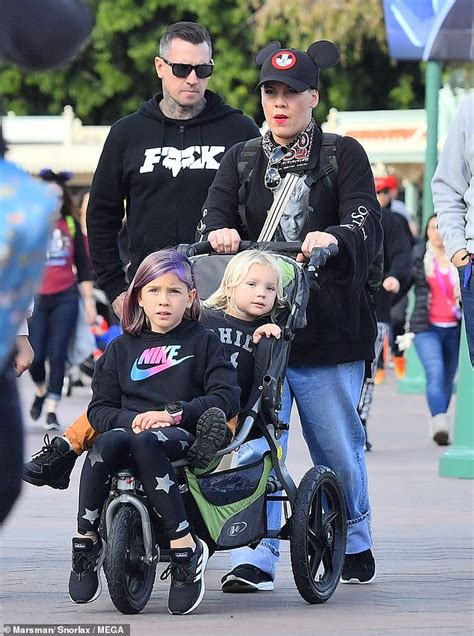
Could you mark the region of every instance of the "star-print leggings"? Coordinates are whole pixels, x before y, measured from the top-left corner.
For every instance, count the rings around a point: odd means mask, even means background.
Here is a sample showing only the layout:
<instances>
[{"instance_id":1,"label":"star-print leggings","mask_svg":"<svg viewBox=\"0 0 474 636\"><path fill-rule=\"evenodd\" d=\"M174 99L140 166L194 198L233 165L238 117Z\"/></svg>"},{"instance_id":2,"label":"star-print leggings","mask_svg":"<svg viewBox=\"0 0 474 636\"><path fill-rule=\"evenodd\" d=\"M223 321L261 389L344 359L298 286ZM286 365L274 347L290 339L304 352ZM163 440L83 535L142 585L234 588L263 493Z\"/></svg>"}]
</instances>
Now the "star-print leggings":
<instances>
[{"instance_id":1,"label":"star-print leggings","mask_svg":"<svg viewBox=\"0 0 474 636\"><path fill-rule=\"evenodd\" d=\"M195 437L180 427L164 427L136 434L124 429L114 429L99 436L87 454L83 467L80 481L78 519L78 533L83 534L97 530L103 506L109 494L110 478L118 469L134 465L138 476L153 506L162 519L165 534L171 539L177 539L186 535L190 530L185 509L180 494L176 477L171 462L184 457Z\"/></svg>"}]
</instances>

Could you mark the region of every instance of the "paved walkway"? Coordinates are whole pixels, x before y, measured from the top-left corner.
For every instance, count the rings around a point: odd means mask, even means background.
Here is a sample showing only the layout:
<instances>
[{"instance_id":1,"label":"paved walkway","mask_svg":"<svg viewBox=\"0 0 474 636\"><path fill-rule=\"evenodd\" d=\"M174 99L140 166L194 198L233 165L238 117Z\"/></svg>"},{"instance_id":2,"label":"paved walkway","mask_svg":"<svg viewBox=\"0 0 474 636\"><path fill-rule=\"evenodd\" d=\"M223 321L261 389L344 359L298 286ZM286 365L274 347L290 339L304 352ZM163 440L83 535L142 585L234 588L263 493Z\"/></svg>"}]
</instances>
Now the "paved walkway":
<instances>
[{"instance_id":1,"label":"paved walkway","mask_svg":"<svg viewBox=\"0 0 474 636\"><path fill-rule=\"evenodd\" d=\"M375 552L378 574L376 581L368 586L340 586L327 604L311 607L300 598L293 581L287 543L283 549L275 591L248 595L225 595L220 592L219 580L227 568L227 553L219 553L210 560L206 579L207 589L203 603L195 614L185 617L171 617L166 610L167 585L157 579L151 600L140 616L121 616L113 607L106 588L95 604L74 606L67 597L67 583L70 566L70 538L75 530L75 509L79 472L76 466L71 487L67 492L25 485L22 496L3 530L1 560L1 623L103 623L130 624L132 636L197 634L255 635L388 634L474 634L473 533L473 481L438 478L438 458L442 452L427 437L427 410L423 396L398 395L391 373L387 381L378 387L369 432L375 450L367 456L374 521ZM288 466L297 482L310 464L296 418L293 425ZM61 403L61 421L66 423L84 408L88 398L88 389L82 388ZM28 453L40 449L43 432L41 427L27 420L26 449ZM26 378L20 381L25 407L29 406L31 391L30 381Z\"/></svg>"}]
</instances>

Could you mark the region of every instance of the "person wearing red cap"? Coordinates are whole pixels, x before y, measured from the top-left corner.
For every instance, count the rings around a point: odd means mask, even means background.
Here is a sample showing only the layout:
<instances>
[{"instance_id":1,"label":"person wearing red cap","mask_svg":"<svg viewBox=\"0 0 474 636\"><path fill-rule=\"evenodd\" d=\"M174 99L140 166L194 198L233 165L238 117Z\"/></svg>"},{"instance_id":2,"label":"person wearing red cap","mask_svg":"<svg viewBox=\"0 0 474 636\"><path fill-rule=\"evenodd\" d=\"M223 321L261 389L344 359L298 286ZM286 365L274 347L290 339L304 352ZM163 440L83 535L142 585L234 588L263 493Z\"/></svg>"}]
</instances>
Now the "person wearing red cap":
<instances>
[{"instance_id":1,"label":"person wearing red cap","mask_svg":"<svg viewBox=\"0 0 474 636\"><path fill-rule=\"evenodd\" d=\"M305 221L291 238L302 242L298 261L307 258L314 247L338 246L339 252L322 270L318 279L321 291L311 294L307 312L308 326L296 335L292 347L284 390L281 419L289 423L292 403L296 401L303 431L313 462L331 467L342 481L348 512L348 542L341 582L370 583L377 575L372 550L371 517L364 452L365 435L357 409L366 363L373 360L376 324L372 297L368 282L372 266L380 252L382 240L379 205L376 198L372 173L366 153L357 141L349 137L338 138L334 148L338 167L334 191L328 186L319 166L323 136L311 113L319 101L319 70L338 64L339 50L332 42L320 41L312 44L307 51L282 47L279 42L271 42L257 54L255 61L261 68L259 87L264 112L269 128L258 148L246 190L245 213L246 225L243 229L239 211L239 158L243 144L237 144L224 157L208 194L197 236L210 241L217 252L236 252L242 233L252 240L258 239L282 180L304 185L310 194L300 198ZM232 551L232 570L222 578L222 590L228 592L272 590L279 553L277 540L263 539L255 550L246 547ZM257 440L244 445L239 453L238 464L248 464L264 451L265 440ZM287 207L281 205L281 216L276 218L276 230L267 232L269 240L285 236L282 225ZM269 507L268 528L280 527L281 506L274 504Z\"/></svg>"},{"instance_id":2,"label":"person wearing red cap","mask_svg":"<svg viewBox=\"0 0 474 636\"><path fill-rule=\"evenodd\" d=\"M390 330L391 322L391 308L396 298L399 298L407 292L411 281L412 267L412 244L411 235L407 224L401 215L392 212L390 208L390 197L387 185L388 177L377 177L375 181L377 197L382 209L383 245L384 262L382 286L375 295L377 322L377 337L375 345L375 356L372 364L371 375L365 379L359 402L359 413L367 434L367 422L370 412L372 401L374 384L380 376L379 372L385 373L383 367L383 360L380 360L384 341ZM367 439L366 444L367 450L371 450L371 445Z\"/></svg>"},{"instance_id":3,"label":"person wearing red cap","mask_svg":"<svg viewBox=\"0 0 474 636\"><path fill-rule=\"evenodd\" d=\"M385 182L385 187L388 188L388 193L390 200L390 207L392 211L403 216L408 223L410 230L414 236L417 236L417 227L412 215L407 208L404 202L398 198L399 194L399 181L395 175L388 175L383 178Z\"/></svg>"}]
</instances>

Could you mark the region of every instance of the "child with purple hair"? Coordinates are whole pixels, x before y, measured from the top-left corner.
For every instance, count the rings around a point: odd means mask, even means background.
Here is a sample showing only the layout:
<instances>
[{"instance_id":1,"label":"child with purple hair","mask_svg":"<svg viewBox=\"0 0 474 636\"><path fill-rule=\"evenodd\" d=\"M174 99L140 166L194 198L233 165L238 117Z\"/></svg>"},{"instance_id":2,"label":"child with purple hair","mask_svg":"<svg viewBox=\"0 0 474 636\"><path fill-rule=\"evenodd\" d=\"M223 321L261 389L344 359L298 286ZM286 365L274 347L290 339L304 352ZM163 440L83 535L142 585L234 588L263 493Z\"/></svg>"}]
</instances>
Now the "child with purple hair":
<instances>
[{"instance_id":1,"label":"child with purple hair","mask_svg":"<svg viewBox=\"0 0 474 636\"><path fill-rule=\"evenodd\" d=\"M69 583L69 595L75 603L86 603L95 600L101 592L99 572L105 557L106 547L98 532L101 511L109 493L110 477L117 469L132 461L150 502L162 519L164 532L170 540L171 580L168 607L171 614L188 614L200 604L205 588L203 577L209 554L208 545L195 535L189 523L171 462L184 458L191 445L204 463L209 463L226 439L228 421L238 412L240 392L235 371L216 335L198 322L201 310L195 287L193 268L189 260L174 250L164 250L149 255L141 264L126 294L122 322L123 334L112 342L97 363L92 383L93 396L88 409L88 420L99 434L87 456L81 474L78 515L78 536L73 538L73 565Z\"/></svg>"}]
</instances>

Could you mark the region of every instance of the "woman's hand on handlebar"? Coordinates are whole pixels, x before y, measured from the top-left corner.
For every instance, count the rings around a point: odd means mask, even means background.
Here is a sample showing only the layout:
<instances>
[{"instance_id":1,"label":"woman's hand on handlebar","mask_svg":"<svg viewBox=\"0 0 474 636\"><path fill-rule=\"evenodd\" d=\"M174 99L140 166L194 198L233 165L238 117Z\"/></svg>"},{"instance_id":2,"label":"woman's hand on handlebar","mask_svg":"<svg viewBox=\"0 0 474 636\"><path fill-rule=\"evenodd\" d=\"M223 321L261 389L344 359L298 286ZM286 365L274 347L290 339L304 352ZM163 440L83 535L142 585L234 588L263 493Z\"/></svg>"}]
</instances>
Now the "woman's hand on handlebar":
<instances>
[{"instance_id":1,"label":"woman's hand on handlebar","mask_svg":"<svg viewBox=\"0 0 474 636\"><path fill-rule=\"evenodd\" d=\"M301 248L301 252L297 256L296 261L302 262L309 257L314 247L323 247L325 248L332 244L338 245L337 238L331 234L326 232L315 231L307 234Z\"/></svg>"},{"instance_id":2,"label":"woman's hand on handlebar","mask_svg":"<svg viewBox=\"0 0 474 636\"><path fill-rule=\"evenodd\" d=\"M207 239L210 243L214 251L220 253L235 253L238 251L241 239L239 234L235 229L224 228L212 231L208 235Z\"/></svg>"}]
</instances>

